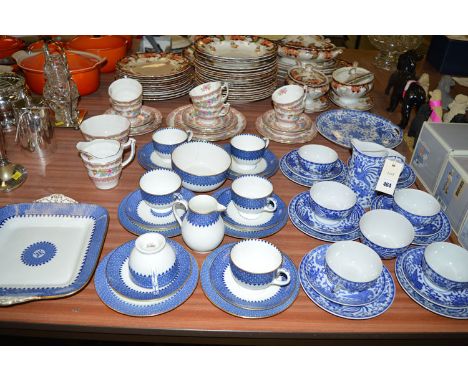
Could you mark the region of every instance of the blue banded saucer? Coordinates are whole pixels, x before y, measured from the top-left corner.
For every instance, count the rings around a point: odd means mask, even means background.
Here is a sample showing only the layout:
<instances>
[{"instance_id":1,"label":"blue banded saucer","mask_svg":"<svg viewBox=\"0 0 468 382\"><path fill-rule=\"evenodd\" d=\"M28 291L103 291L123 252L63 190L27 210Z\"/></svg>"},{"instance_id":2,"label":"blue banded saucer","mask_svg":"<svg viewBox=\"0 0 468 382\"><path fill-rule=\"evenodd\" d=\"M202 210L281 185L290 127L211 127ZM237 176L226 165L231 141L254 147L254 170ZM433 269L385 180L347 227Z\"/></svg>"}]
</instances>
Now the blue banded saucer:
<instances>
[{"instance_id":1,"label":"blue banded saucer","mask_svg":"<svg viewBox=\"0 0 468 382\"><path fill-rule=\"evenodd\" d=\"M358 292L341 289L334 291L334 287L327 277L325 269L325 256L330 244L326 244L315 248L303 257L306 277L312 288L322 296L331 301L343 305L358 306L367 305L379 297L383 293L385 286L385 277L383 271L375 286L366 290Z\"/></svg>"},{"instance_id":2,"label":"blue banded saucer","mask_svg":"<svg viewBox=\"0 0 468 382\"><path fill-rule=\"evenodd\" d=\"M449 238L451 231L451 226L448 218L446 214L441 210L438 215L434 219L433 223L429 226L428 231L415 230L415 237L412 243L414 245L419 245L426 246L434 242L447 240ZM372 202L371 207L372 210L377 209L392 209L393 198L391 196L382 195L375 197ZM434 233L429 233L434 231Z\"/></svg>"},{"instance_id":3,"label":"blue banded saucer","mask_svg":"<svg viewBox=\"0 0 468 382\"><path fill-rule=\"evenodd\" d=\"M263 157L258 165L254 169L246 171L239 169L235 162L233 160L227 176L229 179L234 180L238 177L246 174L253 175L257 175L263 177L268 178L274 175L277 171L279 167L279 162L274 153L270 150L266 149ZM231 145L228 143L222 146L230 155L231 149Z\"/></svg>"},{"instance_id":4,"label":"blue banded saucer","mask_svg":"<svg viewBox=\"0 0 468 382\"><path fill-rule=\"evenodd\" d=\"M140 300L128 298L119 294L109 285L106 274L106 268L111 253L100 262L97 268L94 279L95 289L100 299L110 308L122 314L133 316L153 316L165 313L176 308L185 302L191 296L197 285L198 279L198 268L196 260L190 255L190 264L191 273L187 280L179 290L172 294L162 298L150 300Z\"/></svg>"},{"instance_id":5,"label":"blue banded saucer","mask_svg":"<svg viewBox=\"0 0 468 382\"><path fill-rule=\"evenodd\" d=\"M313 185L315 182L329 180L336 181L342 183L346 180L347 174L347 166L338 158L337 164L331 172L327 174L314 174L307 171L302 168L299 163L297 150L294 150L284 155L280 160L279 166L283 174L289 179L298 184L309 187Z\"/></svg>"},{"instance_id":6,"label":"blue banded saucer","mask_svg":"<svg viewBox=\"0 0 468 382\"><path fill-rule=\"evenodd\" d=\"M423 297L435 304L450 308L468 308L468 289L452 290L443 289L430 282L424 275L421 265L425 248L418 247L407 251L402 262L403 271L406 278L413 289Z\"/></svg>"},{"instance_id":7,"label":"blue banded saucer","mask_svg":"<svg viewBox=\"0 0 468 382\"><path fill-rule=\"evenodd\" d=\"M313 230L321 233L334 235L337 234L347 234L359 229L359 222L365 211L359 204L356 204L349 216L343 219L334 221L330 220L326 222L319 217L317 217L313 210L309 201L310 199L309 191L305 191L298 195L294 211L297 217L307 226L311 227Z\"/></svg>"},{"instance_id":8,"label":"blue banded saucer","mask_svg":"<svg viewBox=\"0 0 468 382\"><path fill-rule=\"evenodd\" d=\"M399 283L404 291L408 294L409 297L424 308L434 313L445 317L457 319L468 319L468 307L460 308L451 308L436 304L421 295L410 283L405 274L405 267L406 257L413 251L421 249L419 247L408 251L397 257L395 265L395 274Z\"/></svg>"},{"instance_id":9,"label":"blue banded saucer","mask_svg":"<svg viewBox=\"0 0 468 382\"><path fill-rule=\"evenodd\" d=\"M265 301L266 309L257 304L257 308L247 308L251 303L246 300L242 300L242 306L235 305L223 298L221 293L212 282L213 273L212 269L215 265L219 270L223 267L218 268L219 257L225 255L235 243L231 243L222 246L211 253L205 260L202 266L200 276L202 288L208 299L216 306L220 309L232 315L244 318L263 318L272 316L280 313L288 308L294 301L298 295L299 287L299 282L296 269L292 261L287 255L283 254L283 266L287 268L291 274L291 283L287 286L282 288L288 288L288 295L283 299L278 299L273 295L271 302ZM274 299L278 304L271 303ZM222 278L222 274L216 277ZM260 305L261 301L257 302Z\"/></svg>"},{"instance_id":10,"label":"blue banded saucer","mask_svg":"<svg viewBox=\"0 0 468 382\"><path fill-rule=\"evenodd\" d=\"M291 201L288 208L289 217L294 226L302 232L309 236L325 241L334 242L348 240L355 240L359 238L361 234L359 228L351 232L343 234L328 234L317 231L312 227L301 220L296 211L296 205L301 197L302 193L295 196Z\"/></svg>"},{"instance_id":11,"label":"blue banded saucer","mask_svg":"<svg viewBox=\"0 0 468 382\"><path fill-rule=\"evenodd\" d=\"M190 263L190 254L181 246L177 243L171 240L166 241L176 251L176 265L178 268L176 277L169 283L157 291L140 287L132 282L128 266L130 254L135 244L135 240L131 240L115 249L111 253L107 262L106 273L109 285L117 292L122 295L129 298L139 300L148 300L168 296L174 293L182 287L187 280L191 272Z\"/></svg>"},{"instance_id":12,"label":"blue banded saucer","mask_svg":"<svg viewBox=\"0 0 468 382\"><path fill-rule=\"evenodd\" d=\"M229 236L240 238L261 238L269 236L279 231L286 225L288 218L287 210L285 204L277 194L271 194L277 204L277 208L271 215L273 216L268 221L261 224L255 224L255 219L247 224L242 224L235 220L227 213L230 209L222 214L223 220L225 224L225 233ZM222 188L211 195L220 203L228 207L231 201L231 188Z\"/></svg>"},{"instance_id":13,"label":"blue banded saucer","mask_svg":"<svg viewBox=\"0 0 468 382\"><path fill-rule=\"evenodd\" d=\"M354 306L339 304L328 299L319 294L312 286L308 277L308 273L306 265L307 261L307 255L301 262L299 269L299 277L303 290L314 303L324 310L336 316L349 319L354 319L358 320L365 319L369 319L383 314L391 305L395 297L395 285L389 272L385 266L383 267L384 283L384 289L378 297L368 304L359 306Z\"/></svg>"},{"instance_id":14,"label":"blue banded saucer","mask_svg":"<svg viewBox=\"0 0 468 382\"><path fill-rule=\"evenodd\" d=\"M162 160L161 158L157 156L156 152L154 150L153 143L149 142L139 149L137 155L137 159L139 163L143 168L147 170L151 170L161 168L171 168L171 162L167 162Z\"/></svg>"}]
</instances>

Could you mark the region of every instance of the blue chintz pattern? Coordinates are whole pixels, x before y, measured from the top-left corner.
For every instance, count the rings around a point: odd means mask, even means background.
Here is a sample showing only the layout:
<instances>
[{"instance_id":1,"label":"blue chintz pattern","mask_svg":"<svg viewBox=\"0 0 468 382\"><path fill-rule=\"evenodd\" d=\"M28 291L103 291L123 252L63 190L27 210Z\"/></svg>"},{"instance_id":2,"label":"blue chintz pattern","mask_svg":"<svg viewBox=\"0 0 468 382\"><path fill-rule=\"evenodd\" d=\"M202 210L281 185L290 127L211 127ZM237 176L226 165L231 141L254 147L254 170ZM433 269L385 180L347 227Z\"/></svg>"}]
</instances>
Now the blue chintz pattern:
<instances>
[{"instance_id":1,"label":"blue chintz pattern","mask_svg":"<svg viewBox=\"0 0 468 382\"><path fill-rule=\"evenodd\" d=\"M153 288L152 277L151 275L144 275L139 273L135 271L130 267L129 268L131 278L135 284L141 287L146 288ZM178 272L178 266L177 261L172 267L162 274L158 275L157 279L159 288L163 287L174 280Z\"/></svg>"},{"instance_id":2,"label":"blue chintz pattern","mask_svg":"<svg viewBox=\"0 0 468 382\"><path fill-rule=\"evenodd\" d=\"M300 164L304 169L306 171L313 174L320 175L324 174L325 175L330 173L337 165L337 161L332 163L317 163L309 161L304 159L299 156L299 162Z\"/></svg>"},{"instance_id":3,"label":"blue chintz pattern","mask_svg":"<svg viewBox=\"0 0 468 382\"><path fill-rule=\"evenodd\" d=\"M392 206L394 211L404 216L408 219L415 229L418 229L418 235L422 232L428 231L431 227L432 223L440 214L436 214L432 216L421 216L413 214L403 209L393 200L393 204Z\"/></svg>"},{"instance_id":4,"label":"blue chintz pattern","mask_svg":"<svg viewBox=\"0 0 468 382\"><path fill-rule=\"evenodd\" d=\"M181 177L184 182L199 186L205 186L216 185L225 181L227 177L228 170L225 171L219 174L208 176L201 176L190 174L186 172L179 168L173 163L172 165L175 172Z\"/></svg>"},{"instance_id":5,"label":"blue chintz pattern","mask_svg":"<svg viewBox=\"0 0 468 382\"><path fill-rule=\"evenodd\" d=\"M189 211L186 218L188 222L195 226L201 227L205 227L210 226L214 224L221 218L220 213L216 211L206 214L202 214L196 213L192 211Z\"/></svg>"},{"instance_id":6,"label":"blue chintz pattern","mask_svg":"<svg viewBox=\"0 0 468 382\"><path fill-rule=\"evenodd\" d=\"M325 271L328 279L335 288L343 288L349 291L354 292L361 292L372 288L376 286L377 279L367 282L355 282L345 279L332 270L325 261Z\"/></svg>"},{"instance_id":7,"label":"blue chintz pattern","mask_svg":"<svg viewBox=\"0 0 468 382\"><path fill-rule=\"evenodd\" d=\"M421 267L424 274L427 279L434 284L439 287L448 290L457 290L464 289L468 288L468 283L458 282L448 279L439 274L433 270L427 262L425 256L421 256Z\"/></svg>"},{"instance_id":8,"label":"blue chintz pattern","mask_svg":"<svg viewBox=\"0 0 468 382\"><path fill-rule=\"evenodd\" d=\"M391 259L397 257L406 251L409 247L409 245L404 247L398 248L386 248L379 245L366 238L365 236L361 234L361 242L366 245L373 249L382 259Z\"/></svg>"},{"instance_id":9,"label":"blue chintz pattern","mask_svg":"<svg viewBox=\"0 0 468 382\"><path fill-rule=\"evenodd\" d=\"M21 260L25 265L30 266L39 266L44 264L50 261L56 255L57 251L56 246L52 243L44 241L40 241L30 245L22 252L21 256Z\"/></svg>"},{"instance_id":10,"label":"blue chintz pattern","mask_svg":"<svg viewBox=\"0 0 468 382\"><path fill-rule=\"evenodd\" d=\"M339 220L348 217L353 210L354 206L345 210L333 210L322 206L317 203L311 198L310 199L310 204L315 214L321 217L332 220Z\"/></svg>"}]
</instances>

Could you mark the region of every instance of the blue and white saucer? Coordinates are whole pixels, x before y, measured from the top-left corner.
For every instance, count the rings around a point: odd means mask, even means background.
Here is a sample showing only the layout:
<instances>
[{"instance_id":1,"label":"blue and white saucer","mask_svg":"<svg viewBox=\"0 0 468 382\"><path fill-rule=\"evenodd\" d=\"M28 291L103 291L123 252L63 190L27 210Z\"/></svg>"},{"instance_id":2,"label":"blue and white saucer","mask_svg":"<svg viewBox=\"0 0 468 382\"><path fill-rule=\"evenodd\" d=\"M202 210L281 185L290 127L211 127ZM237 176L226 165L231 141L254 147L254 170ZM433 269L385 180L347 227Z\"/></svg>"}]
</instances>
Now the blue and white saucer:
<instances>
[{"instance_id":1,"label":"blue and white saucer","mask_svg":"<svg viewBox=\"0 0 468 382\"><path fill-rule=\"evenodd\" d=\"M335 220L326 220L317 216L311 208L309 190L301 193L297 197L297 201L294 206L295 206L294 212L301 221L306 225L312 228L313 230L321 233L334 235L339 234L347 234L359 229L359 222L365 211L359 204L356 204L350 215L344 219L333 221Z\"/></svg>"},{"instance_id":2,"label":"blue and white saucer","mask_svg":"<svg viewBox=\"0 0 468 382\"><path fill-rule=\"evenodd\" d=\"M289 179L298 184L309 187L313 185L315 182L320 181L331 180L343 183L346 179L347 175L347 166L340 160L338 160L337 164L331 172L326 174L315 174L308 172L301 167L298 160L298 150L296 149L284 155L280 160L279 166L283 174Z\"/></svg>"},{"instance_id":3,"label":"blue and white saucer","mask_svg":"<svg viewBox=\"0 0 468 382\"><path fill-rule=\"evenodd\" d=\"M416 175L410 165L409 165L405 163L404 167L399 177L396 188L407 188L414 184L416 180Z\"/></svg>"},{"instance_id":4,"label":"blue and white saucer","mask_svg":"<svg viewBox=\"0 0 468 382\"><path fill-rule=\"evenodd\" d=\"M233 159L228 174L228 178L234 181L237 177L248 174L257 175L263 177L268 178L274 175L277 171L279 167L279 162L274 153L270 150L266 149L263 157L260 161L255 168L246 171L245 169L239 167ZM231 146L229 143L222 146L230 155L231 150Z\"/></svg>"},{"instance_id":5,"label":"blue and white saucer","mask_svg":"<svg viewBox=\"0 0 468 382\"><path fill-rule=\"evenodd\" d=\"M468 289L456 290L449 290L440 288L429 281L424 275L421 264L425 248L413 248L404 253L404 259L402 259L402 265L405 276L413 289L421 295L421 296L435 304L450 308L468 308Z\"/></svg>"},{"instance_id":6,"label":"blue and white saucer","mask_svg":"<svg viewBox=\"0 0 468 382\"><path fill-rule=\"evenodd\" d=\"M263 318L273 316L287 309L294 301L298 295L299 287L299 282L296 269L293 263L287 255L283 254L283 266L287 268L291 275L291 283L284 287L270 286L261 290L252 290L237 284L227 266L222 264L228 263L230 249L237 243L230 243L220 247L211 253L205 260L200 273L201 283L204 293L211 302L220 309L235 316L246 318ZM224 282L224 286L220 285Z\"/></svg>"},{"instance_id":7,"label":"blue and white saucer","mask_svg":"<svg viewBox=\"0 0 468 382\"><path fill-rule=\"evenodd\" d=\"M451 231L451 226L447 215L441 210L438 215L435 217L433 222L426 231L418 230L415 231L415 237L412 243L414 245L419 245L426 246L437 241L444 241L449 238ZM391 196L383 195L379 195L372 201L371 208L372 210L377 209L392 209L393 199Z\"/></svg>"},{"instance_id":8,"label":"blue and white saucer","mask_svg":"<svg viewBox=\"0 0 468 382\"><path fill-rule=\"evenodd\" d=\"M106 270L106 273L109 285L117 292L122 295L129 298L139 300L148 300L168 296L178 291L184 284L187 280L191 272L190 261L190 254L181 246L177 243L171 240L166 241L175 250L176 256L177 275L171 282L157 291L141 287L135 284L130 277L129 265L129 256L135 244L135 240L131 240L112 251L109 257Z\"/></svg>"},{"instance_id":9,"label":"blue and white saucer","mask_svg":"<svg viewBox=\"0 0 468 382\"><path fill-rule=\"evenodd\" d=\"M357 306L367 305L376 299L383 293L385 286L385 277L383 271L377 282L377 284L373 287L360 292L355 292L344 289L334 291L334 287L329 280L326 274L325 267L325 256L330 244L326 244L315 248L307 254L303 259L307 279L313 288L322 296L336 303L344 305Z\"/></svg>"},{"instance_id":10,"label":"blue and white saucer","mask_svg":"<svg viewBox=\"0 0 468 382\"><path fill-rule=\"evenodd\" d=\"M412 286L405 274L405 259L411 251L418 250L417 248L408 251L397 257L395 265L395 273L398 281L403 289L408 295L413 300L424 308L436 314L450 318L459 319L468 319L468 307L462 308L451 308L436 304L425 298L414 288Z\"/></svg>"},{"instance_id":11,"label":"blue and white saucer","mask_svg":"<svg viewBox=\"0 0 468 382\"><path fill-rule=\"evenodd\" d=\"M313 287L308 277L308 271L306 265L308 261L308 257L306 254L299 267L299 277L303 290L314 303L324 310L336 316L349 319L367 319L375 317L384 313L392 304L395 296L395 285L389 271L384 267L383 271L384 279L384 289L378 297L368 304L359 306L354 306L339 304L328 299L319 294Z\"/></svg>"},{"instance_id":12,"label":"blue and white saucer","mask_svg":"<svg viewBox=\"0 0 468 382\"><path fill-rule=\"evenodd\" d=\"M172 168L171 161L169 160L165 160L158 156L154 150L153 142L149 142L139 149L137 155L137 159L139 163L143 168L147 170L151 170L159 168Z\"/></svg>"},{"instance_id":13,"label":"blue and white saucer","mask_svg":"<svg viewBox=\"0 0 468 382\"><path fill-rule=\"evenodd\" d=\"M231 188L222 188L211 195L220 203L228 208L222 215L225 225L225 231L226 235L238 238L261 238L269 236L279 231L286 225L288 218L287 210L285 204L277 194L271 194L277 204L277 208L273 213L269 212L262 212L258 218L250 220L244 218L238 213L236 208L231 200Z\"/></svg>"},{"instance_id":14,"label":"blue and white saucer","mask_svg":"<svg viewBox=\"0 0 468 382\"><path fill-rule=\"evenodd\" d=\"M361 234L359 228L351 232L342 234L329 234L320 232L315 230L311 225L304 222L299 216L297 209L297 204L304 196L302 195L308 192L304 192L295 196L291 201L288 208L289 217L294 226L301 231L307 235L324 241L334 242L346 240L355 240L359 238Z\"/></svg>"},{"instance_id":15,"label":"blue and white saucer","mask_svg":"<svg viewBox=\"0 0 468 382\"><path fill-rule=\"evenodd\" d=\"M116 292L109 284L106 275L106 268L111 252L99 264L96 271L94 281L96 291L101 300L110 308L125 315L136 316L153 316L165 313L176 308L185 302L192 294L196 287L198 279L198 268L196 260L190 255L190 264L191 272L189 277L180 289L171 295L161 298L150 300L143 300L131 299L123 296Z\"/></svg>"}]
</instances>

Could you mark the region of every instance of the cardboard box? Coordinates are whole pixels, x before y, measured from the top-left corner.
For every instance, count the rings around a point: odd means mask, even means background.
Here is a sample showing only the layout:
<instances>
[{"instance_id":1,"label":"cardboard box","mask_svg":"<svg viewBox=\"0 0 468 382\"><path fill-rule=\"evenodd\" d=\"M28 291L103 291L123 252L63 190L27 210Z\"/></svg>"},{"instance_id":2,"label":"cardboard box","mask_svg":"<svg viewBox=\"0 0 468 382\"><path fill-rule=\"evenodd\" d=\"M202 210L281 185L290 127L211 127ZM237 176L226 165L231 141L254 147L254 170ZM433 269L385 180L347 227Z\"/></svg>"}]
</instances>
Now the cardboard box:
<instances>
[{"instance_id":1,"label":"cardboard box","mask_svg":"<svg viewBox=\"0 0 468 382\"><path fill-rule=\"evenodd\" d=\"M459 76L468 76L468 36L445 36L437 35L432 37L431 43L428 50L426 60L434 66L440 73Z\"/></svg>"}]
</instances>

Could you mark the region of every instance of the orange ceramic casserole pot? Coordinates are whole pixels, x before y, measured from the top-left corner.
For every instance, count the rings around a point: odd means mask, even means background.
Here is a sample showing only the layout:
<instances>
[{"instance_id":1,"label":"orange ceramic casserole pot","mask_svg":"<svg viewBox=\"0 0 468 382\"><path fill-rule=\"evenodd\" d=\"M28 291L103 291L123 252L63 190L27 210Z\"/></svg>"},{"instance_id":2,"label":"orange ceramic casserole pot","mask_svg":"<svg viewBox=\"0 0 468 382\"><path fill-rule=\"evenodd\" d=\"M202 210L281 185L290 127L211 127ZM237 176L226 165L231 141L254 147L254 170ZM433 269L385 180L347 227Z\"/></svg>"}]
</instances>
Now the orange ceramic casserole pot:
<instances>
[{"instance_id":1,"label":"orange ceramic casserole pot","mask_svg":"<svg viewBox=\"0 0 468 382\"><path fill-rule=\"evenodd\" d=\"M70 50L65 50L69 68L73 79L77 86L79 94L82 96L90 94L97 90L99 86L100 76L100 68L106 59L92 53ZM22 69L27 83L30 89L35 93L42 94L45 83L44 70L45 58L43 52L39 51L27 53L23 51L15 54L18 66Z\"/></svg>"},{"instance_id":2,"label":"orange ceramic casserole pot","mask_svg":"<svg viewBox=\"0 0 468 382\"><path fill-rule=\"evenodd\" d=\"M127 41L124 37L111 35L109 36L100 36L96 37L92 36L78 36L69 41L66 45L71 49L89 52L107 58L107 63L101 68L101 72L111 72L115 70L116 63L126 55L127 47Z\"/></svg>"},{"instance_id":3,"label":"orange ceramic casserole pot","mask_svg":"<svg viewBox=\"0 0 468 382\"><path fill-rule=\"evenodd\" d=\"M20 50L24 47L25 44L23 40L14 37L6 36L0 36L0 59L4 58L9 57L14 53Z\"/></svg>"}]
</instances>

